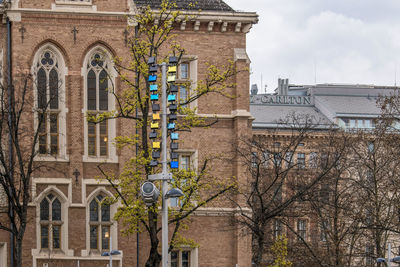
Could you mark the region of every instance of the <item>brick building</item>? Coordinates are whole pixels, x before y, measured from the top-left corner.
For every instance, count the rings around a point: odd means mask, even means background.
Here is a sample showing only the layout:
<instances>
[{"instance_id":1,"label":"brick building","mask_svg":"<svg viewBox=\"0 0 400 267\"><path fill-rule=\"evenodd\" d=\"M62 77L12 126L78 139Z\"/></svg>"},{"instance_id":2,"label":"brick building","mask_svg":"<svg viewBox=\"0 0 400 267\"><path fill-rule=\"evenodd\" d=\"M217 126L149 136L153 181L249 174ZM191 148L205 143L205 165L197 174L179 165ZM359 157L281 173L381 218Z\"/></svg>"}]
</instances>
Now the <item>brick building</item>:
<instances>
[{"instance_id":1,"label":"brick building","mask_svg":"<svg viewBox=\"0 0 400 267\"><path fill-rule=\"evenodd\" d=\"M118 173L129 156L129 151L120 152L110 142L115 136L129 133L134 127L115 121L94 125L88 124L84 116L88 110L111 110L116 107L112 96L101 93L102 70L90 63L99 56L105 64L105 70L110 74L118 89L120 82L112 66L112 58L127 54L125 28L132 23L129 16L134 15L138 7L149 4L156 10L161 1L107 0L2 0L0 4L0 16L2 20L0 27L0 82L6 83L9 65L15 77L20 73L33 74L33 99L40 99L36 96L41 93L56 97L56 101L50 102L50 110L46 115L46 128L40 132L37 161L49 167L33 174L28 220L23 249L23 266L107 266L108 258L100 255L108 246L104 234L111 233L113 249L119 249L123 254L114 257L114 266L143 266L148 254L148 245L145 234L140 234L139 245L135 236L122 236L117 222L112 219L118 204L103 208L106 215L93 213L99 209L101 199L113 193L106 182L97 182L96 177L101 174L95 169L99 162ZM190 70L185 73L193 84L205 77L205 64L209 62L233 60L240 69L250 64L246 52L246 34L257 20L256 13L236 12L221 0L200 0L192 12L202 11L191 20L182 23L176 28L177 39L195 59L185 68ZM210 153L228 153L239 137L251 135L251 116L249 110L249 96L248 73L241 72L235 76L236 88L232 93L237 98L229 99L214 95L205 97L197 102L198 114L205 117L216 117L220 120L210 129L199 129L183 136L180 151L182 159L195 165ZM189 226L191 230L185 233L199 244L198 248L177 250L172 256L177 263L173 266L250 266L250 240L242 237L237 229L227 228L233 216L234 207L226 207L222 209L204 208L197 211ZM0 266L9 266L9 234L0 230ZM242 169L233 162L214 170L216 175L242 177ZM34 128L37 114L32 113L27 126ZM177 1L178 7L185 9L189 1ZM61 81L60 86L52 86L53 79ZM136 263L138 245L140 262ZM9 25L11 39L6 38ZM6 61L9 52L12 60ZM43 105L37 100L35 106ZM0 214L3 220L6 214Z\"/></svg>"},{"instance_id":2,"label":"brick building","mask_svg":"<svg viewBox=\"0 0 400 267\"><path fill-rule=\"evenodd\" d=\"M288 200L298 188L298 183L305 185L317 177L319 169L324 170L325 166L337 159L336 155L343 153L325 178L320 180L309 192L297 200L292 207L270 221L265 230L268 248L278 235L285 234L288 238L289 257L296 266L375 266L376 258L387 257L388 244L392 244L391 257L399 254L398 234L397 230L399 225L397 194L396 187L385 187L386 182L398 179L397 165L399 155L391 156L391 149L397 150L398 131L399 127L396 121L384 127L380 125L382 112L381 99L398 94L398 87L393 86L334 84L301 85L289 84L288 79L279 79L278 87L273 94L257 94L257 88L253 86L250 98L250 110L255 119L252 123L253 135L262 145L254 150L254 166L261 166L261 173L267 173L261 178L283 180L275 196L270 196L272 209ZM267 263L271 262L272 255L267 249L263 259ZM339 143L329 143L332 137L338 137ZM371 199L378 199L380 207L375 206ZM383 175L380 170L387 171L391 175ZM273 174L289 172L287 176ZM380 212L379 207L387 213ZM390 104L386 104L387 110Z\"/></svg>"}]
</instances>

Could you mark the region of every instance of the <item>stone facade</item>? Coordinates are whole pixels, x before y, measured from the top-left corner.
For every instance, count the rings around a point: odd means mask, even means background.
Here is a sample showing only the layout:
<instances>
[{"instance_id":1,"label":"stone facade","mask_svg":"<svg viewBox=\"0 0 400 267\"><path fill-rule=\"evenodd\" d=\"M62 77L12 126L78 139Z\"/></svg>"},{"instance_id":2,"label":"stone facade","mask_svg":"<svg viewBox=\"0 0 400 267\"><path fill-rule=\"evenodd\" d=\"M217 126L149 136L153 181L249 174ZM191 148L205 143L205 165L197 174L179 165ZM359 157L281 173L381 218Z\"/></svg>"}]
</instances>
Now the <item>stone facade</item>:
<instances>
[{"instance_id":1,"label":"stone facade","mask_svg":"<svg viewBox=\"0 0 400 267\"><path fill-rule=\"evenodd\" d=\"M59 73L63 82L60 98L64 99L59 115L60 131L59 144L64 153L55 159L51 157L42 157L37 160L51 168L35 173L32 183L32 201L29 206L29 221L24 239L23 266L106 266L108 259L90 250L88 214L90 201L98 194L109 195L112 191L107 183L95 180L100 174L96 167L100 162L108 169L119 173L130 152L126 150L112 152L112 146L108 144L110 158L88 158L85 119L85 65L89 54L95 49L102 49L112 56L123 56L127 53L124 32L130 21L126 18L136 11L135 3L129 0L89 0L85 1L53 0L12 0L11 3L1 3L3 10L0 15L4 22L7 16L12 24L12 68L14 73L30 73L37 76L36 64L40 63L41 49L49 49L58 61ZM253 13L234 12L225 10L205 10L193 20L177 28L178 41L187 49L187 54L197 57L197 80L205 78L206 63L222 63L233 59L238 68L249 67L249 61L246 55L246 35L252 24L257 23L257 15ZM239 73L235 78L237 86L231 93L237 98L229 99L216 95L210 95L198 100L198 113L207 117L217 117L220 121L209 129L197 129L189 134L182 134L182 150L195 151L199 162L211 153L228 153L239 137L251 135L251 117L249 111L249 73ZM226 230L231 223L233 214L232 206L224 209L202 209L197 212L185 234L199 243L199 248L191 252L190 266L250 266L250 248L249 239L241 237L237 229ZM54 194L61 203L61 219L60 248L52 251L41 248L40 229L40 202L50 194ZM123 255L115 256L114 266L143 266L148 254L148 239L145 233L140 233L140 264L136 262L136 252L137 240L135 236L121 236L117 222L112 223L113 249L120 249ZM215 169L215 174L224 177L234 176L241 180L243 171L234 163L227 163ZM116 121L108 131L108 137L133 132L133 126ZM0 230L0 258L9 260L8 249L9 235ZM1 23L0 28L0 53L3 57L3 65L6 69L6 23ZM118 76L115 80L117 90L122 89ZM35 119L33 115L30 119L33 128ZM117 209L115 204L111 209L111 214ZM0 266L5 266L1 259Z\"/></svg>"}]
</instances>

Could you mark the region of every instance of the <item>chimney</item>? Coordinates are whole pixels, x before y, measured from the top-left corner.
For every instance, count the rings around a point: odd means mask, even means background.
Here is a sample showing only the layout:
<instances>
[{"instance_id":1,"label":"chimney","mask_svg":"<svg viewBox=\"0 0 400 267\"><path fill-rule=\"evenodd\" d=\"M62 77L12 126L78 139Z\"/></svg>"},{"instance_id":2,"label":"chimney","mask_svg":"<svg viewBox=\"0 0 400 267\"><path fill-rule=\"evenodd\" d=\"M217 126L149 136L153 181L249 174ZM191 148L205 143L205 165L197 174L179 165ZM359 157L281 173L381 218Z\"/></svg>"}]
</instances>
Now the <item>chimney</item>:
<instances>
[{"instance_id":1,"label":"chimney","mask_svg":"<svg viewBox=\"0 0 400 267\"><path fill-rule=\"evenodd\" d=\"M251 87L251 95L257 95L258 91L258 89L257 84L253 84Z\"/></svg>"}]
</instances>

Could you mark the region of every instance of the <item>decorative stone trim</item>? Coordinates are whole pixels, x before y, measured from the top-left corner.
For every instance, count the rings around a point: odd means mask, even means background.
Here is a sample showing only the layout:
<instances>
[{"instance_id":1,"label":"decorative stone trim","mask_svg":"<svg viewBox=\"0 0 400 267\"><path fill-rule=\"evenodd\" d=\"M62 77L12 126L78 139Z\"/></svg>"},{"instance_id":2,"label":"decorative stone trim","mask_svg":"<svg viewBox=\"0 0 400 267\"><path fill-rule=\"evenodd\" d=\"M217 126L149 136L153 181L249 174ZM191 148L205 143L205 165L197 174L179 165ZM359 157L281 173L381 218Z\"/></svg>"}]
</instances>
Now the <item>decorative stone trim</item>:
<instances>
[{"instance_id":1,"label":"decorative stone trim","mask_svg":"<svg viewBox=\"0 0 400 267\"><path fill-rule=\"evenodd\" d=\"M227 27L228 23L226 22L222 22L221 27L221 32L226 32L227 31Z\"/></svg>"},{"instance_id":2,"label":"decorative stone trim","mask_svg":"<svg viewBox=\"0 0 400 267\"><path fill-rule=\"evenodd\" d=\"M208 24L208 31L213 31L214 22L212 21L211 20Z\"/></svg>"},{"instance_id":3,"label":"decorative stone trim","mask_svg":"<svg viewBox=\"0 0 400 267\"><path fill-rule=\"evenodd\" d=\"M199 31L200 25L200 21L196 20L198 21L195 21L194 27L194 31Z\"/></svg>"}]
</instances>

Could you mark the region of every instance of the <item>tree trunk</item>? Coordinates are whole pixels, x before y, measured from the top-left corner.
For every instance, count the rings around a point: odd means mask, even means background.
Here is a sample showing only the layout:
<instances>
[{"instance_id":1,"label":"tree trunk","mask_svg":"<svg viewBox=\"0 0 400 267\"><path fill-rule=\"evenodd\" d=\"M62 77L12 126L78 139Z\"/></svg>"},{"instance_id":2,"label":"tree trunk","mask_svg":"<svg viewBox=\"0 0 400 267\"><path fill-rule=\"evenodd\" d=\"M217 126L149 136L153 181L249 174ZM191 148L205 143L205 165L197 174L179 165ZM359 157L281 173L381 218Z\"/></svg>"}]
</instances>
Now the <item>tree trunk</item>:
<instances>
[{"instance_id":1,"label":"tree trunk","mask_svg":"<svg viewBox=\"0 0 400 267\"><path fill-rule=\"evenodd\" d=\"M22 243L23 239L21 238L16 238L14 246L14 267L22 267Z\"/></svg>"},{"instance_id":2,"label":"tree trunk","mask_svg":"<svg viewBox=\"0 0 400 267\"><path fill-rule=\"evenodd\" d=\"M253 245L254 250L252 256L252 266L256 267L260 267L261 265L264 249L264 242L263 237L258 236L256 239L257 239L254 243L253 241L254 247Z\"/></svg>"},{"instance_id":3,"label":"tree trunk","mask_svg":"<svg viewBox=\"0 0 400 267\"><path fill-rule=\"evenodd\" d=\"M157 213L153 212L154 211L149 211L148 215L149 221L149 233L151 245L150 253L147 261L145 266L148 267L159 267L161 262L162 257L161 256L158 251L159 240L157 234Z\"/></svg>"}]
</instances>

